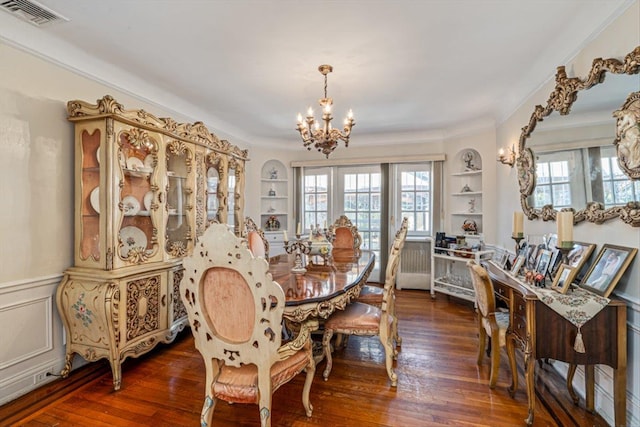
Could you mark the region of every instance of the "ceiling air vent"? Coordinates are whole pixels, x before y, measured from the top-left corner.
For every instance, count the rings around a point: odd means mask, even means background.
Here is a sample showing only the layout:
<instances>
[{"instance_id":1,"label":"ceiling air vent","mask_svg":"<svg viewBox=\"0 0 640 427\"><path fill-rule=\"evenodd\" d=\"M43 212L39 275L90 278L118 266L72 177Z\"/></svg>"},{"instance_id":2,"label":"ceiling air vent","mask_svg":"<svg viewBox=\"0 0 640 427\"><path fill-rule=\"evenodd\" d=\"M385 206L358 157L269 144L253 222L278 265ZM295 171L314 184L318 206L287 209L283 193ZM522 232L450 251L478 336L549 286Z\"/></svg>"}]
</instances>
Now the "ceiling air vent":
<instances>
[{"instance_id":1,"label":"ceiling air vent","mask_svg":"<svg viewBox=\"0 0 640 427\"><path fill-rule=\"evenodd\" d=\"M41 27L60 21L69 21L69 19L52 11L44 6L32 0L0 0L0 10L3 10L15 16L36 26Z\"/></svg>"}]
</instances>

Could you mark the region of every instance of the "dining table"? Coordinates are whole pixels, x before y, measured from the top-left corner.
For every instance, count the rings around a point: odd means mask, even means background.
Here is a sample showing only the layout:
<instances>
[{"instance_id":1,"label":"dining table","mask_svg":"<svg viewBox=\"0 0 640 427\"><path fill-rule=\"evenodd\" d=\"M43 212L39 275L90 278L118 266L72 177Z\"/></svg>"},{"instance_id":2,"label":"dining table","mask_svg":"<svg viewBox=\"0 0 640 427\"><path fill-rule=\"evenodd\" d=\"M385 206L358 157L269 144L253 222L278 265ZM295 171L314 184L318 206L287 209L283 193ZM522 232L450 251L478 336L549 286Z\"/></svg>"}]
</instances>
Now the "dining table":
<instances>
[{"instance_id":1,"label":"dining table","mask_svg":"<svg viewBox=\"0 0 640 427\"><path fill-rule=\"evenodd\" d=\"M375 264L375 253L367 250L334 249L329 257L323 258L319 256L306 256L305 272L294 272L295 262L295 254L284 254L271 257L269 261L269 271L275 281L279 283L283 290L286 298L283 317L298 324L310 320L319 320L328 318L335 310L342 310L352 301L358 297Z\"/></svg>"}]
</instances>

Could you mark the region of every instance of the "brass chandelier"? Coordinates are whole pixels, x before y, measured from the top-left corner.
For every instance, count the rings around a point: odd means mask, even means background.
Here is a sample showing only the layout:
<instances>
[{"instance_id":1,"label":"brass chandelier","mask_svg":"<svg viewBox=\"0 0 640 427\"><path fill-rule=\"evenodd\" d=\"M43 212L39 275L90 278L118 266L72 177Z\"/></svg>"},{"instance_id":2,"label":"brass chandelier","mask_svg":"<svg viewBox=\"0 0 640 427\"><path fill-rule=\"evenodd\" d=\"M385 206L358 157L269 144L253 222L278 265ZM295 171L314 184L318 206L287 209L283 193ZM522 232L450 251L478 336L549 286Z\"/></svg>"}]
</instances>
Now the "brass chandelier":
<instances>
[{"instance_id":1,"label":"brass chandelier","mask_svg":"<svg viewBox=\"0 0 640 427\"><path fill-rule=\"evenodd\" d=\"M317 68L324 77L324 97L319 100L322 110L322 117L323 125L321 128L319 123L315 121L312 108L309 107L305 121L299 113L297 117L297 128L302 138L304 146L309 150L313 147L324 154L328 158L330 153L337 147L339 140L343 140L347 148L352 127L355 125L352 111L349 110L347 117L344 121L344 128L342 133L339 129L332 128L331 121L333 118L331 114L332 98L327 97L327 74L333 71L333 66L324 64Z\"/></svg>"}]
</instances>

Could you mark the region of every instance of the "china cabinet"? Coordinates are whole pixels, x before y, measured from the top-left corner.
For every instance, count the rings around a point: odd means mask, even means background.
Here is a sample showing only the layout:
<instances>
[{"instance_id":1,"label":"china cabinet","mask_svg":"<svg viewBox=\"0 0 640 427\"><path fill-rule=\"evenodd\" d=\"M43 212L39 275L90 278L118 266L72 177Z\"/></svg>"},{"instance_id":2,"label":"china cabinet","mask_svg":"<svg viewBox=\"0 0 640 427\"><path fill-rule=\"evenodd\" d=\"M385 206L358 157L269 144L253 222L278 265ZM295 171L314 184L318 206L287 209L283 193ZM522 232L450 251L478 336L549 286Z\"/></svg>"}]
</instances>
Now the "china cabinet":
<instances>
[{"instance_id":1,"label":"china cabinet","mask_svg":"<svg viewBox=\"0 0 640 427\"><path fill-rule=\"evenodd\" d=\"M235 221L243 217L244 163L247 159L247 152L218 139L200 123L180 124L169 118L158 118L142 110L127 111L109 95L93 104L72 100L68 104L69 120L75 124L75 219L74 266L67 270L57 292L57 304L67 334L65 367L61 375L68 376L75 353L90 361L107 358L111 365L115 390L121 385L121 363L128 357L139 357L161 342L171 342L188 321L178 291L183 272L181 259L192 252L195 240L211 222L227 222L228 199L233 197ZM229 169L233 170L235 192L230 196L220 181L229 176Z\"/></svg>"},{"instance_id":2,"label":"china cabinet","mask_svg":"<svg viewBox=\"0 0 640 427\"><path fill-rule=\"evenodd\" d=\"M261 226L265 234L265 238L270 242L270 256L285 254L283 231L288 230L288 208L289 208L287 168L278 160L273 159L265 162L261 170Z\"/></svg>"}]
</instances>

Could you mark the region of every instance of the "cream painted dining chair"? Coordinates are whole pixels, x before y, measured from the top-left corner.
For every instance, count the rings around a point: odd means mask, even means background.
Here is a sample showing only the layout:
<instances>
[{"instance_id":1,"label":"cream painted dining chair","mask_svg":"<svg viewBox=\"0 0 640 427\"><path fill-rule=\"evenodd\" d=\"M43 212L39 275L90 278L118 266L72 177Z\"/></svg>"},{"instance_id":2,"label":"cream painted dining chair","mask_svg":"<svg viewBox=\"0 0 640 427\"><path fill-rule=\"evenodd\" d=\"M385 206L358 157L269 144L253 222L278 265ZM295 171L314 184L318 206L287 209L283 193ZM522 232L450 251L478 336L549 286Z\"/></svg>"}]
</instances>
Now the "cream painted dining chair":
<instances>
[{"instance_id":1,"label":"cream painted dining chair","mask_svg":"<svg viewBox=\"0 0 640 427\"><path fill-rule=\"evenodd\" d=\"M469 260L467 263L471 276L475 295L477 310L477 322L479 338L477 364L481 366L487 344L486 340L487 336L491 338L490 360L491 366L489 384L490 388L494 388L497 382L498 371L500 363L500 349L506 346L506 334L509 324L509 312L497 310L493 283L485 268L479 265L473 260ZM515 366L515 360L514 362L509 366Z\"/></svg>"},{"instance_id":2,"label":"cream painted dining chair","mask_svg":"<svg viewBox=\"0 0 640 427\"><path fill-rule=\"evenodd\" d=\"M269 243L264 234L264 231L257 226L252 218L246 216L244 223L244 228L243 237L245 237L249 248L255 257L262 257L268 260L269 258Z\"/></svg>"},{"instance_id":3,"label":"cream painted dining chair","mask_svg":"<svg viewBox=\"0 0 640 427\"><path fill-rule=\"evenodd\" d=\"M286 343L282 342L282 322L286 296L279 284L273 281L265 259L252 256L242 239L237 237L223 224L211 224L197 242L192 255L184 259L185 274L180 286L180 294L186 308L196 347L203 357L205 366L205 394L201 417L201 427L211 426L214 409L219 399L232 403L252 403L258 405L261 427L271 426L272 394L280 387L305 370L306 378L302 392L302 401L307 417L312 416L312 406L309 400L309 394L315 371L309 327L303 323L295 339Z\"/></svg>"},{"instance_id":4,"label":"cream painted dining chair","mask_svg":"<svg viewBox=\"0 0 640 427\"><path fill-rule=\"evenodd\" d=\"M356 301L380 307L382 304L384 288L380 286L366 284L362 289ZM400 227L396 233L391 250L393 251L396 247L401 251L405 243L408 230L408 218L404 217ZM394 339L396 346L401 346L402 342L402 339L399 335L397 325L397 317L394 333ZM391 313L395 318L395 282L391 290L392 294L391 298L393 303Z\"/></svg>"},{"instance_id":5,"label":"cream painted dining chair","mask_svg":"<svg viewBox=\"0 0 640 427\"><path fill-rule=\"evenodd\" d=\"M353 335L378 337L385 350L385 366L392 386L397 386L397 375L393 369L393 361L398 354L393 341L397 336L397 319L395 315L394 291L395 281L399 264L401 252L406 234L406 222L401 228L400 237L395 239L390 252L386 270L385 281L383 289L381 306L379 307L359 302L355 302L349 305L342 311L335 312L324 322L323 349L327 363L322 377L327 381L332 368L331 339L334 334Z\"/></svg>"}]
</instances>

